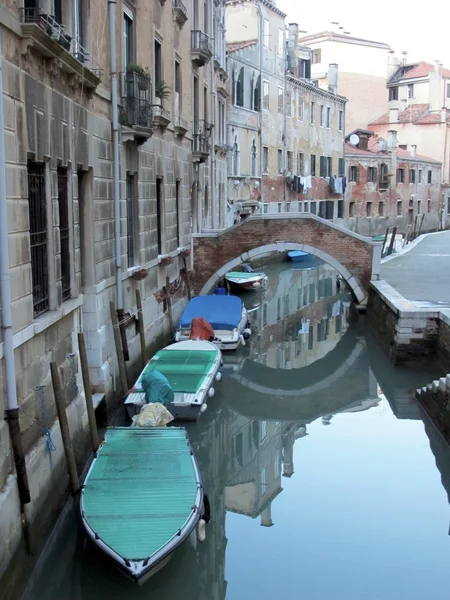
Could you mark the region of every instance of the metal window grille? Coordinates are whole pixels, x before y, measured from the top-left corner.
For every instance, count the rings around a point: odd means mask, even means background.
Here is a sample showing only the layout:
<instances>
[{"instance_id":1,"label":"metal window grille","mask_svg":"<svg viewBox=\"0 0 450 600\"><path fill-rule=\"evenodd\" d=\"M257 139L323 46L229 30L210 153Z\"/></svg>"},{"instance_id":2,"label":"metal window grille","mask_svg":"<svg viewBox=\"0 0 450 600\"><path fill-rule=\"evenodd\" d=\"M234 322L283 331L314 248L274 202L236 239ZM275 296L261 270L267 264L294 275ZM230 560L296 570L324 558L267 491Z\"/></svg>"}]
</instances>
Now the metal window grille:
<instances>
[{"instance_id":1,"label":"metal window grille","mask_svg":"<svg viewBox=\"0 0 450 600\"><path fill-rule=\"evenodd\" d=\"M63 168L59 168L57 173L58 185L59 224L60 236L61 269L62 301L68 300L71 296L70 273L70 245L69 222L68 191L68 178L67 169Z\"/></svg>"},{"instance_id":2,"label":"metal window grille","mask_svg":"<svg viewBox=\"0 0 450 600\"><path fill-rule=\"evenodd\" d=\"M126 185L126 205L127 227L127 247L128 263L128 267L134 266L134 242L133 229L134 217L133 213L134 209L134 204L133 200L134 192L134 176L130 174L127 174Z\"/></svg>"},{"instance_id":3,"label":"metal window grille","mask_svg":"<svg viewBox=\"0 0 450 600\"><path fill-rule=\"evenodd\" d=\"M49 310L48 281L48 256L47 247L48 241L45 184L45 168L43 164L29 162L28 165L28 193L30 233L30 243L32 274L33 311L35 317Z\"/></svg>"}]
</instances>

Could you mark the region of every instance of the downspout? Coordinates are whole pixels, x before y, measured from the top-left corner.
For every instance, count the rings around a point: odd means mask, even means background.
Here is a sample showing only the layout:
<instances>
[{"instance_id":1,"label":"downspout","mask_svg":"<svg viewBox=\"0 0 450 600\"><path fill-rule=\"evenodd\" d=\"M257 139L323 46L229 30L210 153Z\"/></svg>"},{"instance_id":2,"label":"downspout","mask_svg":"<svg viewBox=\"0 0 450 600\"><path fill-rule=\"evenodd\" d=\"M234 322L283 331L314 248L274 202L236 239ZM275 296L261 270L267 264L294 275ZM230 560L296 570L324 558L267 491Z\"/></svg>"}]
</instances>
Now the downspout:
<instances>
[{"instance_id":1,"label":"downspout","mask_svg":"<svg viewBox=\"0 0 450 600\"><path fill-rule=\"evenodd\" d=\"M112 131L113 153L113 170L114 192L114 220L115 242L115 261L116 283L116 307L118 311L123 309L123 299L121 275L121 242L120 219L120 191L119 158L119 142L118 137L119 133L118 118L117 66L116 65L116 49L115 14L116 0L108 0L110 38L111 87L112 107Z\"/></svg>"},{"instance_id":2,"label":"downspout","mask_svg":"<svg viewBox=\"0 0 450 600\"><path fill-rule=\"evenodd\" d=\"M286 66L286 26L284 26L283 35L283 51L282 56L283 62L282 66L283 72L283 100L284 104L283 117L283 141L284 151L285 173L286 173L288 165L287 162L287 143L286 139L287 127L287 118L286 114L287 104L287 89ZM283 188L284 192L283 201L286 209L286 176L285 174Z\"/></svg>"},{"instance_id":3,"label":"downspout","mask_svg":"<svg viewBox=\"0 0 450 600\"><path fill-rule=\"evenodd\" d=\"M260 86L259 97L260 101L259 122L259 152L260 174L260 202L263 203L263 187L262 183L263 171L263 103L263 62L264 58L263 37L264 33L263 24L263 15L261 6L257 2L256 6L259 13L260 21L259 44L260 55L259 59L260 75Z\"/></svg>"},{"instance_id":4,"label":"downspout","mask_svg":"<svg viewBox=\"0 0 450 600\"><path fill-rule=\"evenodd\" d=\"M30 502L30 493L20 429L17 397L12 316L10 271L8 241L8 228L7 209L4 131L3 94L3 72L2 67L1 44L0 40L0 170L0 285L2 322L1 326L3 342L5 369L6 395L6 417L9 428L17 477L17 482L20 500L22 506Z\"/></svg>"},{"instance_id":5,"label":"downspout","mask_svg":"<svg viewBox=\"0 0 450 600\"><path fill-rule=\"evenodd\" d=\"M215 115L216 103L215 80L214 60L216 47L215 30L215 21L214 0L211 0L210 5L210 31L211 35L210 38L212 45L213 53L213 57L210 63L210 94L211 134L211 193L212 215L212 229L217 229L218 227L217 223L218 209L216 202L216 168L215 145Z\"/></svg>"}]
</instances>

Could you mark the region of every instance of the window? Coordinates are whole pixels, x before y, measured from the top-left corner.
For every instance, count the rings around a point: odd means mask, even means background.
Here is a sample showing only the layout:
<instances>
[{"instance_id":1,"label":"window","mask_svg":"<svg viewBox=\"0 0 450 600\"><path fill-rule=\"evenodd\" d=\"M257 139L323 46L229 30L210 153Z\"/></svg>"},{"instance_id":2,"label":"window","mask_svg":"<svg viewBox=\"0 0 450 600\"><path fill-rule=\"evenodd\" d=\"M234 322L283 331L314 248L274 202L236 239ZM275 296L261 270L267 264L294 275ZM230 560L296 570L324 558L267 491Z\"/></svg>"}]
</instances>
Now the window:
<instances>
[{"instance_id":1,"label":"window","mask_svg":"<svg viewBox=\"0 0 450 600\"><path fill-rule=\"evenodd\" d=\"M256 165L257 153L255 140L254 139L252 144L251 151L251 176L254 177L256 176Z\"/></svg>"},{"instance_id":2,"label":"window","mask_svg":"<svg viewBox=\"0 0 450 600\"><path fill-rule=\"evenodd\" d=\"M378 212L379 216L384 216L384 202L379 202L378 208Z\"/></svg>"},{"instance_id":3,"label":"window","mask_svg":"<svg viewBox=\"0 0 450 600\"><path fill-rule=\"evenodd\" d=\"M283 114L284 96L282 87L278 87L278 112L279 114Z\"/></svg>"},{"instance_id":4,"label":"window","mask_svg":"<svg viewBox=\"0 0 450 600\"><path fill-rule=\"evenodd\" d=\"M62 294L62 301L68 300L71 296L70 273L70 267L71 263L70 250L69 207L68 202L68 174L66 168L58 168L57 174L58 186L58 198L59 220L60 244L61 278Z\"/></svg>"},{"instance_id":5,"label":"window","mask_svg":"<svg viewBox=\"0 0 450 600\"><path fill-rule=\"evenodd\" d=\"M281 202L280 201L277 205L277 207L278 213L282 213L283 203Z\"/></svg>"},{"instance_id":6,"label":"window","mask_svg":"<svg viewBox=\"0 0 450 600\"><path fill-rule=\"evenodd\" d=\"M263 45L265 48L269 48L270 30L269 20L268 19L264 19L263 39Z\"/></svg>"},{"instance_id":7,"label":"window","mask_svg":"<svg viewBox=\"0 0 450 600\"><path fill-rule=\"evenodd\" d=\"M218 121L219 129L219 143L222 147L225 143L226 136L225 134L226 130L225 123L225 103L223 100L219 99L218 103L219 111L219 123Z\"/></svg>"},{"instance_id":8,"label":"window","mask_svg":"<svg viewBox=\"0 0 450 600\"><path fill-rule=\"evenodd\" d=\"M430 184L432 183L432 171L430 170L428 170L427 179L427 183Z\"/></svg>"},{"instance_id":9,"label":"window","mask_svg":"<svg viewBox=\"0 0 450 600\"><path fill-rule=\"evenodd\" d=\"M398 99L398 86L393 87L389 88L389 101L397 101Z\"/></svg>"},{"instance_id":10,"label":"window","mask_svg":"<svg viewBox=\"0 0 450 600\"><path fill-rule=\"evenodd\" d=\"M312 154L311 157L311 173L310 171L311 176L315 176L316 174L316 155Z\"/></svg>"},{"instance_id":11,"label":"window","mask_svg":"<svg viewBox=\"0 0 450 600\"><path fill-rule=\"evenodd\" d=\"M181 73L181 66L179 61L175 59L174 64L174 97L175 111L175 115L179 117L181 116L181 105L182 101L181 84L182 80Z\"/></svg>"},{"instance_id":12,"label":"window","mask_svg":"<svg viewBox=\"0 0 450 600\"><path fill-rule=\"evenodd\" d=\"M236 135L235 138L232 151L232 175L235 176L239 176L240 172L240 152L239 148L238 139Z\"/></svg>"},{"instance_id":13,"label":"window","mask_svg":"<svg viewBox=\"0 0 450 600\"><path fill-rule=\"evenodd\" d=\"M310 213L315 215L316 213L316 202L311 202L310 205L309 209ZM308 212L308 202L305 202L305 205L304 212Z\"/></svg>"},{"instance_id":14,"label":"window","mask_svg":"<svg viewBox=\"0 0 450 600\"><path fill-rule=\"evenodd\" d=\"M162 178L156 178L156 205L157 227L157 243L158 255L162 255L162 240L163 220L163 216L162 212L163 208L162 187L163 182Z\"/></svg>"},{"instance_id":15,"label":"window","mask_svg":"<svg viewBox=\"0 0 450 600\"><path fill-rule=\"evenodd\" d=\"M126 209L127 241L128 268L133 267L135 263L134 258L135 251L134 244L134 217L135 195L134 175L127 172L126 179Z\"/></svg>"},{"instance_id":16,"label":"window","mask_svg":"<svg viewBox=\"0 0 450 600\"><path fill-rule=\"evenodd\" d=\"M175 183L175 199L176 221L177 229L176 233L177 237L177 248L179 248L181 244L181 225L180 204L180 196L181 180L177 179Z\"/></svg>"},{"instance_id":17,"label":"window","mask_svg":"<svg viewBox=\"0 0 450 600\"><path fill-rule=\"evenodd\" d=\"M380 167L380 171L379 188L381 190L387 190L389 187L389 173L387 164L383 163L382 163Z\"/></svg>"},{"instance_id":18,"label":"window","mask_svg":"<svg viewBox=\"0 0 450 600\"><path fill-rule=\"evenodd\" d=\"M340 177L344 177L345 175L345 159L343 158L339 158L338 161L338 176Z\"/></svg>"},{"instance_id":19,"label":"window","mask_svg":"<svg viewBox=\"0 0 450 600\"><path fill-rule=\"evenodd\" d=\"M269 82L264 80L263 85L263 108L268 110L269 108Z\"/></svg>"},{"instance_id":20,"label":"window","mask_svg":"<svg viewBox=\"0 0 450 600\"><path fill-rule=\"evenodd\" d=\"M344 218L344 200L338 200L338 211L337 218Z\"/></svg>"},{"instance_id":21,"label":"window","mask_svg":"<svg viewBox=\"0 0 450 600\"><path fill-rule=\"evenodd\" d=\"M287 117L291 117L292 115L292 101L291 92L287 91L286 94L286 115Z\"/></svg>"},{"instance_id":22,"label":"window","mask_svg":"<svg viewBox=\"0 0 450 600\"><path fill-rule=\"evenodd\" d=\"M368 167L367 172L367 182L375 183L377 179L377 168L375 167Z\"/></svg>"},{"instance_id":23,"label":"window","mask_svg":"<svg viewBox=\"0 0 450 600\"><path fill-rule=\"evenodd\" d=\"M311 123L314 123L315 121L315 103L313 102L311 102Z\"/></svg>"},{"instance_id":24,"label":"window","mask_svg":"<svg viewBox=\"0 0 450 600\"><path fill-rule=\"evenodd\" d=\"M339 130L342 131L344 130L344 112L345 111L341 110L339 112Z\"/></svg>"},{"instance_id":25,"label":"window","mask_svg":"<svg viewBox=\"0 0 450 600\"><path fill-rule=\"evenodd\" d=\"M298 97L298 101L297 112L298 119L303 120L304 106L303 98L299 93Z\"/></svg>"},{"instance_id":26,"label":"window","mask_svg":"<svg viewBox=\"0 0 450 600\"><path fill-rule=\"evenodd\" d=\"M258 78L255 86L253 90L252 107L254 111L259 112L261 109L261 76L258 76Z\"/></svg>"},{"instance_id":27,"label":"window","mask_svg":"<svg viewBox=\"0 0 450 600\"><path fill-rule=\"evenodd\" d=\"M280 149L278 149L277 158L277 169L279 174L281 174L283 171L283 151Z\"/></svg>"},{"instance_id":28,"label":"window","mask_svg":"<svg viewBox=\"0 0 450 600\"><path fill-rule=\"evenodd\" d=\"M243 66L240 70L236 85L236 98L235 96L236 101L235 104L239 107L243 107L244 105L244 68Z\"/></svg>"},{"instance_id":29,"label":"window","mask_svg":"<svg viewBox=\"0 0 450 600\"><path fill-rule=\"evenodd\" d=\"M407 95L408 99L410 99L414 98L414 84L408 84L407 89Z\"/></svg>"},{"instance_id":30,"label":"window","mask_svg":"<svg viewBox=\"0 0 450 600\"><path fill-rule=\"evenodd\" d=\"M397 183L404 183L405 179L405 172L403 168L398 168L397 171Z\"/></svg>"},{"instance_id":31,"label":"window","mask_svg":"<svg viewBox=\"0 0 450 600\"><path fill-rule=\"evenodd\" d=\"M331 109L332 108L328 107L326 109L326 127L329 128L331 127Z\"/></svg>"},{"instance_id":32,"label":"window","mask_svg":"<svg viewBox=\"0 0 450 600\"><path fill-rule=\"evenodd\" d=\"M320 177L327 177L327 157L323 156L320 156Z\"/></svg>"},{"instance_id":33,"label":"window","mask_svg":"<svg viewBox=\"0 0 450 600\"><path fill-rule=\"evenodd\" d=\"M162 50L160 42L157 40L155 40L154 45L154 83L155 87L159 86L163 82L162 65Z\"/></svg>"},{"instance_id":34,"label":"window","mask_svg":"<svg viewBox=\"0 0 450 600\"><path fill-rule=\"evenodd\" d=\"M402 203L403 202L399 201L397 203L397 216L402 216Z\"/></svg>"},{"instance_id":35,"label":"window","mask_svg":"<svg viewBox=\"0 0 450 600\"><path fill-rule=\"evenodd\" d=\"M366 205L366 216L368 217L372 217L372 202L367 202Z\"/></svg>"},{"instance_id":36,"label":"window","mask_svg":"<svg viewBox=\"0 0 450 600\"><path fill-rule=\"evenodd\" d=\"M447 214L450 214L450 196L448 197L447 198Z\"/></svg>"},{"instance_id":37,"label":"window","mask_svg":"<svg viewBox=\"0 0 450 600\"><path fill-rule=\"evenodd\" d=\"M48 286L49 282L48 257L47 207L45 189L45 165L38 163L28 162L28 194L29 216L30 246L32 278L33 312L35 317L49 310L49 303Z\"/></svg>"},{"instance_id":38,"label":"window","mask_svg":"<svg viewBox=\"0 0 450 600\"><path fill-rule=\"evenodd\" d=\"M303 176L304 174L304 154L300 152L298 152L297 155L297 175L299 176Z\"/></svg>"},{"instance_id":39,"label":"window","mask_svg":"<svg viewBox=\"0 0 450 600\"><path fill-rule=\"evenodd\" d=\"M418 172L418 183L421 184L422 182L422 173L423 173L422 169L419 169Z\"/></svg>"},{"instance_id":40,"label":"window","mask_svg":"<svg viewBox=\"0 0 450 600\"><path fill-rule=\"evenodd\" d=\"M349 217L354 217L355 215L355 202L350 202L349 205Z\"/></svg>"},{"instance_id":41,"label":"window","mask_svg":"<svg viewBox=\"0 0 450 600\"><path fill-rule=\"evenodd\" d=\"M268 173L268 165L269 155L269 151L268 147L263 147L263 173Z\"/></svg>"},{"instance_id":42,"label":"window","mask_svg":"<svg viewBox=\"0 0 450 600\"><path fill-rule=\"evenodd\" d=\"M321 62L321 49L314 49L312 53L312 64L317 64Z\"/></svg>"},{"instance_id":43,"label":"window","mask_svg":"<svg viewBox=\"0 0 450 600\"><path fill-rule=\"evenodd\" d=\"M422 201L420 200L418 200L417 203L417 213L420 214L421 214L422 205Z\"/></svg>"},{"instance_id":44,"label":"window","mask_svg":"<svg viewBox=\"0 0 450 600\"><path fill-rule=\"evenodd\" d=\"M262 498L265 494L267 490L266 479L266 468L264 467L260 469L260 498Z\"/></svg>"},{"instance_id":45,"label":"window","mask_svg":"<svg viewBox=\"0 0 450 600\"><path fill-rule=\"evenodd\" d=\"M450 98L450 83L447 83L446 90L446 97L449 98Z\"/></svg>"},{"instance_id":46,"label":"window","mask_svg":"<svg viewBox=\"0 0 450 600\"><path fill-rule=\"evenodd\" d=\"M287 151L287 168L288 172L293 173L293 152L291 151Z\"/></svg>"},{"instance_id":47,"label":"window","mask_svg":"<svg viewBox=\"0 0 450 600\"><path fill-rule=\"evenodd\" d=\"M203 27L203 32L207 34L209 30L209 19L208 4L208 0L204 0L203 13L204 22Z\"/></svg>"},{"instance_id":48,"label":"window","mask_svg":"<svg viewBox=\"0 0 450 600\"><path fill-rule=\"evenodd\" d=\"M360 170L358 166L350 166L349 179L350 182L359 182L360 178Z\"/></svg>"},{"instance_id":49,"label":"window","mask_svg":"<svg viewBox=\"0 0 450 600\"><path fill-rule=\"evenodd\" d=\"M267 436L267 422L265 421L261 421L260 424L260 440L261 442L264 441Z\"/></svg>"},{"instance_id":50,"label":"window","mask_svg":"<svg viewBox=\"0 0 450 600\"><path fill-rule=\"evenodd\" d=\"M123 39L122 48L122 55L123 71L125 72L130 64L134 63L135 47L134 39L133 14L127 9L123 14L123 28L122 35Z\"/></svg>"},{"instance_id":51,"label":"window","mask_svg":"<svg viewBox=\"0 0 450 600\"><path fill-rule=\"evenodd\" d=\"M284 55L284 33L282 29L279 29L278 36L278 56L283 57Z\"/></svg>"},{"instance_id":52,"label":"window","mask_svg":"<svg viewBox=\"0 0 450 600\"><path fill-rule=\"evenodd\" d=\"M431 202L429 199L427 203L428 207L428 213L432 212L431 211Z\"/></svg>"},{"instance_id":53,"label":"window","mask_svg":"<svg viewBox=\"0 0 450 600\"><path fill-rule=\"evenodd\" d=\"M409 174L409 182L410 184L414 184L416 181L416 172L414 169L410 169Z\"/></svg>"},{"instance_id":54,"label":"window","mask_svg":"<svg viewBox=\"0 0 450 600\"><path fill-rule=\"evenodd\" d=\"M331 177L332 175L332 157L327 157L327 177Z\"/></svg>"},{"instance_id":55,"label":"window","mask_svg":"<svg viewBox=\"0 0 450 600\"><path fill-rule=\"evenodd\" d=\"M320 105L320 125L322 128L325 124L325 109L323 105Z\"/></svg>"},{"instance_id":56,"label":"window","mask_svg":"<svg viewBox=\"0 0 450 600\"><path fill-rule=\"evenodd\" d=\"M204 88L204 93L203 104L204 112L203 110L205 124L206 123L208 123L208 89L205 85Z\"/></svg>"}]
</instances>

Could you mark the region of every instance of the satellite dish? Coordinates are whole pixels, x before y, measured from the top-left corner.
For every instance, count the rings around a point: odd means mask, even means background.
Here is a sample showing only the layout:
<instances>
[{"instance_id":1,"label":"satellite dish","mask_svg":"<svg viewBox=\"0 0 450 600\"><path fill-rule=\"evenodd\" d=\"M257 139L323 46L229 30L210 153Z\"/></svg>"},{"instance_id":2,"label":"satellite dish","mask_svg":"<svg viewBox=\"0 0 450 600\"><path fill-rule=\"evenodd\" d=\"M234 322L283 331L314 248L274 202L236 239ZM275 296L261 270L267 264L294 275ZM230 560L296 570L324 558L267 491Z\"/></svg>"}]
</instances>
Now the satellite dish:
<instances>
[{"instance_id":1,"label":"satellite dish","mask_svg":"<svg viewBox=\"0 0 450 600\"><path fill-rule=\"evenodd\" d=\"M350 137L350 143L355 146L359 143L360 139L358 135L356 134L352 134Z\"/></svg>"}]
</instances>

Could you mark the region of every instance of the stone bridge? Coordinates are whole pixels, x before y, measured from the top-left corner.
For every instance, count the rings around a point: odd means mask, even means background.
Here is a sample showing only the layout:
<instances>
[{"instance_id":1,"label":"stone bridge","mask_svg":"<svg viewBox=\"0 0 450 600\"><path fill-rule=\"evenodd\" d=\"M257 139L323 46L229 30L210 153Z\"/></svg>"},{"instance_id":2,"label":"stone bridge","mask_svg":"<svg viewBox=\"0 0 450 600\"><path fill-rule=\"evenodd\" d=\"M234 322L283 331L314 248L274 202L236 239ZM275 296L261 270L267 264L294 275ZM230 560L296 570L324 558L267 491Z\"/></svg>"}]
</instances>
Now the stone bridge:
<instances>
[{"instance_id":1,"label":"stone bridge","mask_svg":"<svg viewBox=\"0 0 450 600\"><path fill-rule=\"evenodd\" d=\"M194 284L197 295L209 293L217 283L226 273L242 263L271 252L285 252L291 250L303 250L320 258L335 268L349 285L357 301L361 303L367 297L370 281L379 279L382 244L354 233L329 221L320 218L309 213L288 213L290 214L262 215L254 216L224 231L193 234L193 252L195 272Z\"/></svg>"}]
</instances>

